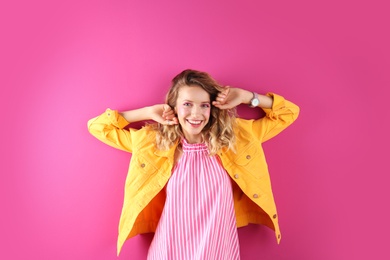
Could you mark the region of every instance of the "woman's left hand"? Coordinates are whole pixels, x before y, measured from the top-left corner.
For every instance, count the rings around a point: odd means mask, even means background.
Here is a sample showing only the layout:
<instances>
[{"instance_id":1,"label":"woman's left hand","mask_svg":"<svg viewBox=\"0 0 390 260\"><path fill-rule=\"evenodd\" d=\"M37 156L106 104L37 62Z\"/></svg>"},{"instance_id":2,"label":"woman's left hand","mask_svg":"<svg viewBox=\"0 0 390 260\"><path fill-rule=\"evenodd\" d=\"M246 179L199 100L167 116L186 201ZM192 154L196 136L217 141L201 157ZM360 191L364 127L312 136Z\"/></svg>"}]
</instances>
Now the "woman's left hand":
<instances>
[{"instance_id":1,"label":"woman's left hand","mask_svg":"<svg viewBox=\"0 0 390 260\"><path fill-rule=\"evenodd\" d=\"M241 89L237 88L233 88L229 86L226 86L224 91L220 92L217 97L215 101L212 102L213 105L220 109L230 109L235 107L243 103L247 100L251 98L252 94L251 92Z\"/></svg>"}]
</instances>

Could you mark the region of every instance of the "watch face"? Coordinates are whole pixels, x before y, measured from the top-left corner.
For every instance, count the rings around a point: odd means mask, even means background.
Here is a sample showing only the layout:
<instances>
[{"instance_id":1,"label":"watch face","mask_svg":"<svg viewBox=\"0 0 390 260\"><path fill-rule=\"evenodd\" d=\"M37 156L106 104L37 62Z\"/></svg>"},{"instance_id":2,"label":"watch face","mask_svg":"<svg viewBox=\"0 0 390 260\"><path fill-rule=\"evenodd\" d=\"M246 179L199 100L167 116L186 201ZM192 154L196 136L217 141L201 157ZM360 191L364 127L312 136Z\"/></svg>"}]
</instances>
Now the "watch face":
<instances>
[{"instance_id":1,"label":"watch face","mask_svg":"<svg viewBox=\"0 0 390 260\"><path fill-rule=\"evenodd\" d=\"M253 107L254 105L255 107L259 105L259 100L257 99L253 99L251 103Z\"/></svg>"}]
</instances>

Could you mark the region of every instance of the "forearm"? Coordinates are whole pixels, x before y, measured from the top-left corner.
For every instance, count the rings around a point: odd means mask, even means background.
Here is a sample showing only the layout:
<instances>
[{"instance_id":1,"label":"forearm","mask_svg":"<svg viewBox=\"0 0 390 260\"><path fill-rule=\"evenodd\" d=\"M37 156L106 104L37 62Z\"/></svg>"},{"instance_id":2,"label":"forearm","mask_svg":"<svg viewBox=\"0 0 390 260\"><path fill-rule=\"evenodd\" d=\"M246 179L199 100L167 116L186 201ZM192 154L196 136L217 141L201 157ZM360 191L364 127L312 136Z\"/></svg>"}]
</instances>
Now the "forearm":
<instances>
[{"instance_id":1,"label":"forearm","mask_svg":"<svg viewBox=\"0 0 390 260\"><path fill-rule=\"evenodd\" d=\"M152 114L151 109L153 108L149 106L141 108L132 110L124 111L119 112L121 116L123 116L129 123L143 121L152 119Z\"/></svg>"},{"instance_id":2,"label":"forearm","mask_svg":"<svg viewBox=\"0 0 390 260\"><path fill-rule=\"evenodd\" d=\"M158 105L149 106L137 109L125 111L120 112L120 114L124 119L130 123L135 122L150 120L152 120L161 124L167 125L171 125L178 124L178 121L173 110L166 104L156 104Z\"/></svg>"},{"instance_id":3,"label":"forearm","mask_svg":"<svg viewBox=\"0 0 390 260\"><path fill-rule=\"evenodd\" d=\"M253 92L243 89L237 89L239 90L239 94L241 101L242 104L250 104L253 97ZM271 108L273 104L273 98L265 95L259 94L258 95L259 103L259 107L264 108Z\"/></svg>"}]
</instances>

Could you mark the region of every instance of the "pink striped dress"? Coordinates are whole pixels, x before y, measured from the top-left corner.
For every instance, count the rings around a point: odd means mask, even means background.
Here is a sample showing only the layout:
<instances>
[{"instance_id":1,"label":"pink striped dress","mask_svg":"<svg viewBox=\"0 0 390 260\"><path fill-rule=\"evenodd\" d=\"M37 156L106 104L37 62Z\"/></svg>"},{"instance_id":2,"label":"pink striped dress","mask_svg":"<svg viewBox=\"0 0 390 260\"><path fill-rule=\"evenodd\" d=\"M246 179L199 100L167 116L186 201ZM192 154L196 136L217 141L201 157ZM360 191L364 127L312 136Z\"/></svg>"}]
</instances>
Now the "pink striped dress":
<instances>
[{"instance_id":1,"label":"pink striped dress","mask_svg":"<svg viewBox=\"0 0 390 260\"><path fill-rule=\"evenodd\" d=\"M166 187L167 196L163 212L153 240L149 249L148 260L212 260L216 259L221 260L227 259L232 260L239 259L239 245L233 201L231 180L228 175L215 156L210 157L206 144L189 144L183 139L182 144L183 154L178 162Z\"/></svg>"}]
</instances>

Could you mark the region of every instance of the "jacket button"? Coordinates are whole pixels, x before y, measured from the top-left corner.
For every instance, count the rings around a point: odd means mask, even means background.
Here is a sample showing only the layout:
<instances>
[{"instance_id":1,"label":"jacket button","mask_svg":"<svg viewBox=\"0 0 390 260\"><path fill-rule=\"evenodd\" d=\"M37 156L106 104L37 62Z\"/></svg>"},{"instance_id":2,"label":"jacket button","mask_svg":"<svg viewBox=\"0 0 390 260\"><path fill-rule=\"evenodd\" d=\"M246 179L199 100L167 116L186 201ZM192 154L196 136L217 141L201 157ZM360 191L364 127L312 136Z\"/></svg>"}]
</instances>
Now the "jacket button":
<instances>
[{"instance_id":1,"label":"jacket button","mask_svg":"<svg viewBox=\"0 0 390 260\"><path fill-rule=\"evenodd\" d=\"M140 165L143 169L145 167L145 163L143 163Z\"/></svg>"},{"instance_id":2,"label":"jacket button","mask_svg":"<svg viewBox=\"0 0 390 260\"><path fill-rule=\"evenodd\" d=\"M273 217L275 220L277 218L277 214L274 214Z\"/></svg>"},{"instance_id":3,"label":"jacket button","mask_svg":"<svg viewBox=\"0 0 390 260\"><path fill-rule=\"evenodd\" d=\"M254 198L258 198L259 197L258 194L254 194L253 196Z\"/></svg>"},{"instance_id":4,"label":"jacket button","mask_svg":"<svg viewBox=\"0 0 390 260\"><path fill-rule=\"evenodd\" d=\"M248 159L251 159L251 157L252 156L248 155L247 154L246 159L250 160Z\"/></svg>"},{"instance_id":5,"label":"jacket button","mask_svg":"<svg viewBox=\"0 0 390 260\"><path fill-rule=\"evenodd\" d=\"M237 175L236 173L234 176L235 179L238 179L239 177L238 173Z\"/></svg>"}]
</instances>

